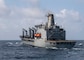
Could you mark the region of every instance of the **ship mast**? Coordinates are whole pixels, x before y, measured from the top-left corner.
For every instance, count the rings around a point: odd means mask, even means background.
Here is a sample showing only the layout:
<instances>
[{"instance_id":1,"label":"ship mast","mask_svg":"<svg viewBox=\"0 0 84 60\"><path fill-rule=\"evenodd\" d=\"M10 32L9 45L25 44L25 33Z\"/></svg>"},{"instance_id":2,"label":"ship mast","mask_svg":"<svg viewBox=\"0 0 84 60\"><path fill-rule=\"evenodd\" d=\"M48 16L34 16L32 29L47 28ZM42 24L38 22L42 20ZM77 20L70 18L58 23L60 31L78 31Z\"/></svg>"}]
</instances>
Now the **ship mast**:
<instances>
[{"instance_id":1,"label":"ship mast","mask_svg":"<svg viewBox=\"0 0 84 60\"><path fill-rule=\"evenodd\" d=\"M47 26L49 30L51 28L55 25L54 20L54 15L49 13L47 17L48 17L48 25Z\"/></svg>"}]
</instances>

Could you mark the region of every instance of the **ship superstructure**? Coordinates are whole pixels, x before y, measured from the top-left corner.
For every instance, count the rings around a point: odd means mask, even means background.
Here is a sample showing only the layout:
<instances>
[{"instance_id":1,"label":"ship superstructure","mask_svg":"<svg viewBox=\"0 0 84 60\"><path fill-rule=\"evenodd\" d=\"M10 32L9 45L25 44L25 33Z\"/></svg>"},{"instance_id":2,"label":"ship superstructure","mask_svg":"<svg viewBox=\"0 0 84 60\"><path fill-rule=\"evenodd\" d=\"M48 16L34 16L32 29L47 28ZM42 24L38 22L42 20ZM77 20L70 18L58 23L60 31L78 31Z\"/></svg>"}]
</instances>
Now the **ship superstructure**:
<instances>
[{"instance_id":1,"label":"ship superstructure","mask_svg":"<svg viewBox=\"0 0 84 60\"><path fill-rule=\"evenodd\" d=\"M22 36L20 36L23 41L23 43L30 45L41 47L51 47L64 48L72 48L75 44L77 42L70 40L66 40L66 31L62 28L59 26L55 24L54 19L54 15L52 14L48 14L47 18L48 16L48 22L45 24L35 25L35 27L29 28L29 31L25 30L24 28L22 32L23 33Z\"/></svg>"}]
</instances>

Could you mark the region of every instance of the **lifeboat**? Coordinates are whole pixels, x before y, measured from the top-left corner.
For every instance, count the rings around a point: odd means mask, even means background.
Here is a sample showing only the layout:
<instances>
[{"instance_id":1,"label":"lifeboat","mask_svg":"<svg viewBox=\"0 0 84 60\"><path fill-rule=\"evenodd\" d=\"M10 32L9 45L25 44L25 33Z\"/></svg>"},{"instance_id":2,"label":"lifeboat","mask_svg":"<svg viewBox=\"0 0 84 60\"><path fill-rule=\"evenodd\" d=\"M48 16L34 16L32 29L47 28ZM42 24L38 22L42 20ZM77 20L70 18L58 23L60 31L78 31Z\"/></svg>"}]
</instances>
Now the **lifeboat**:
<instances>
[{"instance_id":1,"label":"lifeboat","mask_svg":"<svg viewBox=\"0 0 84 60\"><path fill-rule=\"evenodd\" d=\"M36 37L41 37L41 33L37 33L33 35Z\"/></svg>"}]
</instances>

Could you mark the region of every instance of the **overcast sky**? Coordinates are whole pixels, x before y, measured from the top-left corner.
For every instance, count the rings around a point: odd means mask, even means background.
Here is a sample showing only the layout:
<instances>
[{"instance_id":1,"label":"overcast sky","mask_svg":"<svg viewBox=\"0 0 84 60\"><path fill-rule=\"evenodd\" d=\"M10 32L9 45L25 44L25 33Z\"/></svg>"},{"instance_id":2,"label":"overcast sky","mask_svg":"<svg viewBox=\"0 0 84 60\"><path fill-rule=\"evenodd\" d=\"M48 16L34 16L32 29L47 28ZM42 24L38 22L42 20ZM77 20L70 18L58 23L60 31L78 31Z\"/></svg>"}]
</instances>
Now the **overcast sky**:
<instances>
[{"instance_id":1,"label":"overcast sky","mask_svg":"<svg viewBox=\"0 0 84 60\"><path fill-rule=\"evenodd\" d=\"M0 0L0 40L20 40L19 35L23 34L22 33L22 28L28 29L28 28L37 24L44 23L46 20L47 22L46 14L49 12L53 13L55 16L55 24L56 22L58 26L59 25L65 29L66 31L66 35L67 35L66 37L69 41L69 39L76 40L84 40L84 0Z\"/></svg>"}]
</instances>

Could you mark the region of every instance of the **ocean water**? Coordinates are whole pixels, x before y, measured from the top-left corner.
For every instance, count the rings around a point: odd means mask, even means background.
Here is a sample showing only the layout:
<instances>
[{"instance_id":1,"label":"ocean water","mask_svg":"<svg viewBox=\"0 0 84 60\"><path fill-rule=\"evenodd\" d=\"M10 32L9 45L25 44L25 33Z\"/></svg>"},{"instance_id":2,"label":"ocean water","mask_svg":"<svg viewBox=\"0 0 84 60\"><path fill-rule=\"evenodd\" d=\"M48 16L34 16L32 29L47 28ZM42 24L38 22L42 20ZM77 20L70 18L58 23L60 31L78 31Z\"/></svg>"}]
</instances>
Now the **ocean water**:
<instances>
[{"instance_id":1,"label":"ocean water","mask_svg":"<svg viewBox=\"0 0 84 60\"><path fill-rule=\"evenodd\" d=\"M4 41L1 40L0 43L0 60L84 60L84 41L81 40L77 41L77 42L74 48L70 49L52 49L42 48L34 47L26 45L23 45L21 41L14 41L16 40L12 41L13 40L9 41L5 40L7 41L2 40ZM81 44L83 45L80 45Z\"/></svg>"}]
</instances>

